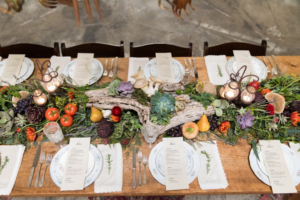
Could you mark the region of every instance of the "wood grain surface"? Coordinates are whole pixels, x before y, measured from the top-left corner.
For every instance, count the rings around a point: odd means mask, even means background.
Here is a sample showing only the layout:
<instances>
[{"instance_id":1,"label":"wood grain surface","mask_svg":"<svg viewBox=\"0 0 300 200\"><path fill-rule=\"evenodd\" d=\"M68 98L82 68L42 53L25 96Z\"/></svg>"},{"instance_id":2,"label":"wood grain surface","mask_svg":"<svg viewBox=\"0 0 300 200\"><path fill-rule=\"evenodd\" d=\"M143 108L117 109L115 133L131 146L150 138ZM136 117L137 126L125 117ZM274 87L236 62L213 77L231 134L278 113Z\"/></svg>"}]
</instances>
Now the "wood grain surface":
<instances>
[{"instance_id":1,"label":"wood grain surface","mask_svg":"<svg viewBox=\"0 0 300 200\"><path fill-rule=\"evenodd\" d=\"M271 188L263 183L255 176L250 167L248 158L251 146L247 144L246 140L239 140L236 147L217 142L221 159L227 178L229 185L226 189L210 190L200 190L197 178L189 185L189 190L170 191L166 191L165 187L156 181L152 176L147 166L146 172L147 174L147 184L136 188L134 191L131 186L132 178L132 160L131 156L126 158L124 154L123 161L123 188L122 192L114 193L105 193L95 194L94 191L94 184L93 184L81 191L66 191L62 192L54 183L51 179L48 167L45 177L45 181L43 187L39 188L33 188L33 182L30 188L26 188L26 184L28 179L33 160L37 149L35 146L25 152L20 169L18 174L17 179L10 197L25 197L64 196L96 196L100 195L105 196L139 196L168 195L189 195L212 194L253 194L272 193ZM291 73L300 74L300 56L277 56L276 58L278 63L285 63L288 67L288 72ZM128 71L129 58L118 58L118 69L117 74L121 79L126 80ZM196 61L199 77L201 81L208 81L208 77L203 57L197 57ZM44 150L48 153L55 154L58 150L50 143L42 143L42 150ZM150 150L148 144L143 141L143 145L142 150L144 155L150 155ZM100 83L111 81L108 77L101 77ZM106 58L97 59L104 65ZM39 78L41 77L36 69L34 73ZM183 58L175 58L183 64ZM33 180L35 180L37 174L37 170L35 170ZM297 187L298 192L300 192L300 184ZM160 137L154 145L161 141ZM144 168L142 166L142 173L144 172ZM138 170L136 173L136 178L138 175ZM43 165L42 170L44 169L45 165ZM43 61L46 59L41 59L39 60ZM107 70L110 70L109 66Z\"/></svg>"}]
</instances>

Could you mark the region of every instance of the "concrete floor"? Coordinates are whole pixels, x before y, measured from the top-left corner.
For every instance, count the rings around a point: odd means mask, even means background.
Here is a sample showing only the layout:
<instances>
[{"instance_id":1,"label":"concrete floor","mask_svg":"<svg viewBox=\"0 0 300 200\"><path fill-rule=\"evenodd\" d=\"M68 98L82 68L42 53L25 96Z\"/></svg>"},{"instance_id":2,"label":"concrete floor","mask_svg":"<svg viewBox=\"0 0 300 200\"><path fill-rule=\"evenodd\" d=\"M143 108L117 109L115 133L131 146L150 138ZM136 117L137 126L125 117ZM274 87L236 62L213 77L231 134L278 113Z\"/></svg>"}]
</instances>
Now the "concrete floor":
<instances>
[{"instance_id":1,"label":"concrete floor","mask_svg":"<svg viewBox=\"0 0 300 200\"><path fill-rule=\"evenodd\" d=\"M168 43L186 47L190 41L194 44L193 56L202 56L203 50L203 42L208 41L210 46L225 42L236 41L260 44L262 39L266 39L268 43L268 54L283 55L299 55L300 25L300 0L294 0L228 0L224 1L216 0L191 0L195 10L187 6L189 17L182 11L183 21L174 16L171 10L163 10L159 8L157 0L113 0L107 1L99 0L104 21L100 21L94 6L94 2L90 0L94 20L94 24L90 24L83 0L79 1L81 26L77 28L73 8L61 5L54 9L43 8L38 1L27 0L23 7L23 11L12 16L0 13L0 42L2 46L24 42L35 43L52 46L54 42L66 42L66 47L89 42L98 42L118 45L120 40L125 40L125 52L128 57L129 42L134 42L135 46L151 43ZM163 0L164 6L171 6ZM6 5L1 1L1 5Z\"/></svg>"}]
</instances>

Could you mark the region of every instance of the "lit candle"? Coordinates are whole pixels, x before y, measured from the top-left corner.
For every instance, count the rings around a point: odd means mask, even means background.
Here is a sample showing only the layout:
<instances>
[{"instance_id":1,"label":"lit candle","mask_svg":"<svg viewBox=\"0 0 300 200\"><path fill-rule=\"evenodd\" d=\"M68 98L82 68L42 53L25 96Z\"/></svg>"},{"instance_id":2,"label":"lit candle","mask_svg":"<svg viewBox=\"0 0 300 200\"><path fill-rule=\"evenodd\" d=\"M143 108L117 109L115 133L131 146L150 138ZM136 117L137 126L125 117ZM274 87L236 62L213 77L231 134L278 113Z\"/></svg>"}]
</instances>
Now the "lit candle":
<instances>
[{"instance_id":1,"label":"lit candle","mask_svg":"<svg viewBox=\"0 0 300 200\"><path fill-rule=\"evenodd\" d=\"M254 100L255 96L256 89L252 86L247 86L246 89L243 90L241 94L241 101L245 104L249 104Z\"/></svg>"},{"instance_id":2,"label":"lit candle","mask_svg":"<svg viewBox=\"0 0 300 200\"><path fill-rule=\"evenodd\" d=\"M251 100L250 97L246 96L244 96L243 99L248 102Z\"/></svg>"},{"instance_id":3,"label":"lit candle","mask_svg":"<svg viewBox=\"0 0 300 200\"><path fill-rule=\"evenodd\" d=\"M54 92L55 91L57 87L56 87L55 83L49 82L51 83L47 84L47 88L49 92Z\"/></svg>"},{"instance_id":4,"label":"lit candle","mask_svg":"<svg viewBox=\"0 0 300 200\"><path fill-rule=\"evenodd\" d=\"M36 104L41 106L46 104L47 100L47 97L44 93L43 94L41 90L35 90L33 94L33 99Z\"/></svg>"},{"instance_id":5,"label":"lit candle","mask_svg":"<svg viewBox=\"0 0 300 200\"><path fill-rule=\"evenodd\" d=\"M234 95L235 94L231 91L228 91L226 94L227 97L233 97Z\"/></svg>"}]
</instances>

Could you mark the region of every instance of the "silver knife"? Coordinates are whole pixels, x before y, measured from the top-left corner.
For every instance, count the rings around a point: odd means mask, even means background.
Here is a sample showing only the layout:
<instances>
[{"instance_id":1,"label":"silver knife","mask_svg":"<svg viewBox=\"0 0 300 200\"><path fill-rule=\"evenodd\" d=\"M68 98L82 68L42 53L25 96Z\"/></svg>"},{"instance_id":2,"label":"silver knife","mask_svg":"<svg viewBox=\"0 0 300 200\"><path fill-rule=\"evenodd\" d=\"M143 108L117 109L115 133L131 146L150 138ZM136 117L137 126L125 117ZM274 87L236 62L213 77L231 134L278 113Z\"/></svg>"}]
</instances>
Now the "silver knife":
<instances>
[{"instance_id":1,"label":"silver knife","mask_svg":"<svg viewBox=\"0 0 300 200\"><path fill-rule=\"evenodd\" d=\"M136 150L134 144L132 147L132 154L133 158L132 156L133 171L133 175L132 188L135 189L136 189L137 185L136 184L136 176L135 178L136 171L135 173L136 169Z\"/></svg>"},{"instance_id":2,"label":"silver knife","mask_svg":"<svg viewBox=\"0 0 300 200\"><path fill-rule=\"evenodd\" d=\"M274 69L274 65L273 65L269 56L267 56L268 59L272 67L272 75L274 72L274 75L277 75L278 74L275 68Z\"/></svg>"},{"instance_id":3,"label":"silver knife","mask_svg":"<svg viewBox=\"0 0 300 200\"><path fill-rule=\"evenodd\" d=\"M270 71L268 67L267 63L264 56L262 56L263 61L267 68L267 72L270 73Z\"/></svg>"},{"instance_id":4,"label":"silver knife","mask_svg":"<svg viewBox=\"0 0 300 200\"><path fill-rule=\"evenodd\" d=\"M198 72L197 71L195 58L193 58L192 61L193 61L194 71L196 80L198 80Z\"/></svg>"},{"instance_id":5,"label":"silver knife","mask_svg":"<svg viewBox=\"0 0 300 200\"><path fill-rule=\"evenodd\" d=\"M279 73L281 77L282 75L282 73L276 60L274 55L272 55L272 59L273 58L275 64L276 64L277 70Z\"/></svg>"},{"instance_id":6,"label":"silver knife","mask_svg":"<svg viewBox=\"0 0 300 200\"><path fill-rule=\"evenodd\" d=\"M34 172L36 166L37 166L41 151L41 144L39 144L35 157L33 163L29 178L27 184L27 188L28 188L30 187Z\"/></svg>"},{"instance_id":7,"label":"silver knife","mask_svg":"<svg viewBox=\"0 0 300 200\"><path fill-rule=\"evenodd\" d=\"M117 69L118 57L116 57L115 60L115 64L114 75L113 79L114 81L117 76Z\"/></svg>"}]
</instances>

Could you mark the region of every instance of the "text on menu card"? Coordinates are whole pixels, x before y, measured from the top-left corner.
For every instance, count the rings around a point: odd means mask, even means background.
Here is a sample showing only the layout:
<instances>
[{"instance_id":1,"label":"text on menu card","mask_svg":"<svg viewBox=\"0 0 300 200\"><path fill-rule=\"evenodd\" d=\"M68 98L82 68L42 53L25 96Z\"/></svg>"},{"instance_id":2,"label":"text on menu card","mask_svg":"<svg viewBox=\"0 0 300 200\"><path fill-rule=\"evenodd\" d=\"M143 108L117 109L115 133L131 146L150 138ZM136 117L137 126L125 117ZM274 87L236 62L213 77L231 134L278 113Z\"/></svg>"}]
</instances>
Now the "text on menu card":
<instances>
[{"instance_id":1,"label":"text on menu card","mask_svg":"<svg viewBox=\"0 0 300 200\"><path fill-rule=\"evenodd\" d=\"M83 86L89 83L89 82L91 78L92 70L92 66L94 55L95 54L85 53L78 53L76 64L76 66L73 79L73 84L77 84L79 86Z\"/></svg>"},{"instance_id":2,"label":"text on menu card","mask_svg":"<svg viewBox=\"0 0 300 200\"><path fill-rule=\"evenodd\" d=\"M260 140L259 142L263 156L264 164L266 168L272 189L273 193L297 193L297 191L295 187L284 157L284 155L281 144L279 140L269 140L271 141L264 140Z\"/></svg>"},{"instance_id":3,"label":"text on menu card","mask_svg":"<svg viewBox=\"0 0 300 200\"><path fill-rule=\"evenodd\" d=\"M16 77L17 78L18 77L21 70L22 66L25 56L24 54L10 54L7 59L6 64L4 68L4 70L2 74L2 80L10 84L11 85L15 85L17 81ZM3 85L7 85L8 84L3 83Z\"/></svg>"},{"instance_id":4,"label":"text on menu card","mask_svg":"<svg viewBox=\"0 0 300 200\"><path fill-rule=\"evenodd\" d=\"M84 138L71 138L70 141L68 149L68 153L62 180L61 191L76 190L82 190L84 187L85 181L85 177L88 163L89 155L90 143L90 139L91 138L88 137Z\"/></svg>"},{"instance_id":5,"label":"text on menu card","mask_svg":"<svg viewBox=\"0 0 300 200\"><path fill-rule=\"evenodd\" d=\"M156 53L157 74L159 78L163 79L166 82L170 82L174 83L175 81L174 70L172 62L172 57L171 53Z\"/></svg>"},{"instance_id":6,"label":"text on menu card","mask_svg":"<svg viewBox=\"0 0 300 200\"><path fill-rule=\"evenodd\" d=\"M254 75L255 74L253 64L251 55L249 51L245 50L234 50L233 53L234 53L234 57L236 62L237 71L236 72L243 66L246 65L247 67L247 71L246 69L245 75L250 75L250 74Z\"/></svg>"},{"instance_id":7,"label":"text on menu card","mask_svg":"<svg viewBox=\"0 0 300 200\"><path fill-rule=\"evenodd\" d=\"M166 184L166 190L174 190L189 189L189 187L187 175L186 164L184 148L183 143L183 138L181 137L177 137L173 138L163 138L163 142L164 162L165 180Z\"/></svg>"}]
</instances>

